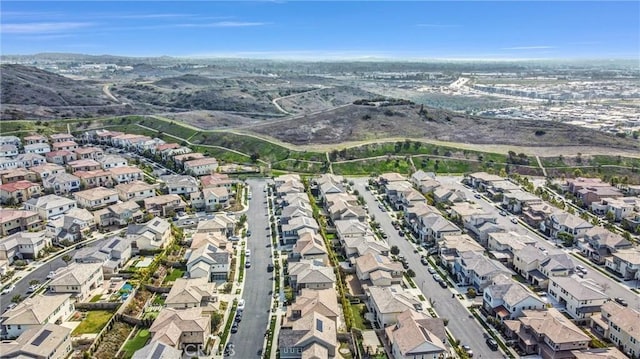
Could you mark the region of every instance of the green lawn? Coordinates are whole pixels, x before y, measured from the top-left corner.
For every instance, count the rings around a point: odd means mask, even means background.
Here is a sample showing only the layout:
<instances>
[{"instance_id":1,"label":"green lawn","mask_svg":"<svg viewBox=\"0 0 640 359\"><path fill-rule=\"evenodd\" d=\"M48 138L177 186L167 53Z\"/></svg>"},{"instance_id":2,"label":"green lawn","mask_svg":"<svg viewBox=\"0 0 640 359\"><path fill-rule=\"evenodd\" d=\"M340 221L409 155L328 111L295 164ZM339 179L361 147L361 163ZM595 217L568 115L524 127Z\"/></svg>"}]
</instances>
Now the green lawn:
<instances>
[{"instance_id":1,"label":"green lawn","mask_svg":"<svg viewBox=\"0 0 640 359\"><path fill-rule=\"evenodd\" d=\"M99 295L95 295L95 296L91 298L90 302L97 302L101 299L102 295L100 293Z\"/></svg>"},{"instance_id":2,"label":"green lawn","mask_svg":"<svg viewBox=\"0 0 640 359\"><path fill-rule=\"evenodd\" d=\"M165 278L163 282L164 283L173 282L177 279L182 277L184 273L184 271L180 269L174 268L171 273L168 274Z\"/></svg>"},{"instance_id":3,"label":"green lawn","mask_svg":"<svg viewBox=\"0 0 640 359\"><path fill-rule=\"evenodd\" d=\"M365 304L350 304L352 313L353 314L354 322L353 326L362 330L371 329L371 327L366 325L364 322L364 313L366 313L366 311Z\"/></svg>"},{"instance_id":4,"label":"green lawn","mask_svg":"<svg viewBox=\"0 0 640 359\"><path fill-rule=\"evenodd\" d=\"M86 318L76 327L72 333L74 335L78 335L90 333L99 333L100 331L107 323L113 315L114 313L110 311L100 310L95 311L91 311L87 312Z\"/></svg>"},{"instance_id":5,"label":"green lawn","mask_svg":"<svg viewBox=\"0 0 640 359\"><path fill-rule=\"evenodd\" d=\"M146 329L141 329L135 336L126 342L123 348L125 355L124 353L125 358L131 358L135 352L145 346L147 342L150 338L150 332Z\"/></svg>"}]
</instances>

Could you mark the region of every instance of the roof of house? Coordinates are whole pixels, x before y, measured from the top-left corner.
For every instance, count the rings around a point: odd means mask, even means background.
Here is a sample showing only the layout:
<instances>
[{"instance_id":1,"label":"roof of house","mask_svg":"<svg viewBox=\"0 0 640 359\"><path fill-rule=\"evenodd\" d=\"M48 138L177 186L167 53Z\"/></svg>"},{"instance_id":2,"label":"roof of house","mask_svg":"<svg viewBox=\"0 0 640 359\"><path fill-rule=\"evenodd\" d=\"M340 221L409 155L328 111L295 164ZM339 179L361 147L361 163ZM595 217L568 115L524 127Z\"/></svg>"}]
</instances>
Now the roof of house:
<instances>
[{"instance_id":1,"label":"roof of house","mask_svg":"<svg viewBox=\"0 0 640 359\"><path fill-rule=\"evenodd\" d=\"M195 264L199 262L205 262L210 265L219 264L229 264L231 256L229 252L223 249L216 247L213 243L208 243L203 246L195 249L191 251L188 255L187 266L190 267Z\"/></svg>"},{"instance_id":2,"label":"roof of house","mask_svg":"<svg viewBox=\"0 0 640 359\"><path fill-rule=\"evenodd\" d=\"M327 344L335 348L337 346L336 325L334 321L317 312L312 312L293 322L292 329L285 329L281 330L278 340L278 345L280 348L285 347L293 347L304 346L308 344L314 343L323 345Z\"/></svg>"},{"instance_id":3,"label":"roof of house","mask_svg":"<svg viewBox=\"0 0 640 359\"><path fill-rule=\"evenodd\" d=\"M533 245L525 245L522 249L515 251L514 256L520 258L521 261L528 264L536 261L540 261L545 259L546 257L542 251L537 248Z\"/></svg>"},{"instance_id":4,"label":"roof of house","mask_svg":"<svg viewBox=\"0 0 640 359\"><path fill-rule=\"evenodd\" d=\"M637 310L630 307L624 307L613 301L607 301L602 306L602 311L609 314L608 320L612 323L615 323L622 330L637 339L640 337L640 326L637 324L640 323L640 311Z\"/></svg>"},{"instance_id":5,"label":"roof of house","mask_svg":"<svg viewBox=\"0 0 640 359\"><path fill-rule=\"evenodd\" d=\"M198 187L199 185L198 181L195 177L186 175L164 175L158 178L166 184L166 185L171 187L175 186L179 186Z\"/></svg>"},{"instance_id":6,"label":"roof of house","mask_svg":"<svg viewBox=\"0 0 640 359\"><path fill-rule=\"evenodd\" d=\"M92 201L99 200L103 199L107 197L116 196L117 198L118 192L114 189L101 187L94 188L74 193L74 197L77 199L83 199L87 201Z\"/></svg>"},{"instance_id":7,"label":"roof of house","mask_svg":"<svg viewBox=\"0 0 640 359\"><path fill-rule=\"evenodd\" d=\"M456 251L460 253L473 251L478 252L484 252L484 247L474 240L467 234L462 234L460 235L448 235L444 237L440 245L441 248L455 249Z\"/></svg>"},{"instance_id":8,"label":"roof of house","mask_svg":"<svg viewBox=\"0 0 640 359\"><path fill-rule=\"evenodd\" d=\"M398 348L400 352L403 356L409 357L413 354L435 353L448 351L444 343L446 339L444 320L440 318L433 318L428 316L423 313L411 310L407 310L397 315L396 325L385 328L387 335Z\"/></svg>"},{"instance_id":9,"label":"roof of house","mask_svg":"<svg viewBox=\"0 0 640 359\"><path fill-rule=\"evenodd\" d=\"M501 274L493 278L493 283L484 290L491 293L492 298L496 299L500 299L510 306L515 308L517 304L528 298L532 298L542 303L542 302L537 296L521 283L516 282L506 275Z\"/></svg>"},{"instance_id":10,"label":"roof of house","mask_svg":"<svg viewBox=\"0 0 640 359\"><path fill-rule=\"evenodd\" d=\"M482 253L475 251L469 251L461 253L459 258L465 268L470 271L474 271L479 277L491 276L500 273L505 273L510 274L513 272L507 268L500 262L489 258Z\"/></svg>"},{"instance_id":11,"label":"roof of house","mask_svg":"<svg viewBox=\"0 0 640 359\"><path fill-rule=\"evenodd\" d=\"M13 221L22 218L27 218L38 215L37 212L30 211L24 210L16 210L12 209L0 208L0 223L4 223Z\"/></svg>"},{"instance_id":12,"label":"roof of house","mask_svg":"<svg viewBox=\"0 0 640 359\"><path fill-rule=\"evenodd\" d=\"M111 168L107 171L114 175L130 174L135 173L143 173L141 172L143 171L136 167L132 166L123 166L121 167Z\"/></svg>"},{"instance_id":13,"label":"roof of house","mask_svg":"<svg viewBox=\"0 0 640 359\"><path fill-rule=\"evenodd\" d=\"M65 171L64 167L58 164L52 163L45 163L40 165L32 167L29 169L32 171L40 174L44 172L51 172L56 171L63 172Z\"/></svg>"},{"instance_id":14,"label":"roof of house","mask_svg":"<svg viewBox=\"0 0 640 359\"><path fill-rule=\"evenodd\" d=\"M102 265L101 263L76 263L72 262L66 267L57 270L54 279L48 284L51 286L57 286L61 285L68 286L79 286L85 283L95 272L101 271Z\"/></svg>"},{"instance_id":15,"label":"roof of house","mask_svg":"<svg viewBox=\"0 0 640 359\"><path fill-rule=\"evenodd\" d=\"M203 197L206 198L212 195L215 197L220 198L225 197L229 195L229 190L225 187L209 187L211 188L207 188L203 189L202 194L203 192Z\"/></svg>"},{"instance_id":16,"label":"roof of house","mask_svg":"<svg viewBox=\"0 0 640 359\"><path fill-rule=\"evenodd\" d=\"M182 359L182 351L174 348L166 344L156 340L152 340L146 345L138 350L133 354L132 359Z\"/></svg>"},{"instance_id":17,"label":"roof of house","mask_svg":"<svg viewBox=\"0 0 640 359\"><path fill-rule=\"evenodd\" d=\"M297 253L303 256L308 255L319 255L328 253L326 247L322 238L320 235L312 233L303 233L293 246L292 252Z\"/></svg>"},{"instance_id":18,"label":"roof of house","mask_svg":"<svg viewBox=\"0 0 640 359\"><path fill-rule=\"evenodd\" d=\"M125 211L129 211L134 212L140 210L140 208L138 204L134 201L130 200L131 201L127 201L114 204L106 208L108 209L105 209L117 215L119 215L125 212Z\"/></svg>"},{"instance_id":19,"label":"roof of house","mask_svg":"<svg viewBox=\"0 0 640 359\"><path fill-rule=\"evenodd\" d=\"M81 159L73 161L72 161L68 163L69 166L74 168L77 167L100 167L100 163L99 162L92 159Z\"/></svg>"},{"instance_id":20,"label":"roof of house","mask_svg":"<svg viewBox=\"0 0 640 359\"><path fill-rule=\"evenodd\" d=\"M371 299L375 304L380 314L399 313L409 310L416 310L422 306L421 302L416 298L412 297L410 293L404 290L399 286L384 287L370 286L368 292Z\"/></svg>"},{"instance_id":21,"label":"roof of house","mask_svg":"<svg viewBox=\"0 0 640 359\"><path fill-rule=\"evenodd\" d=\"M202 221L199 221L197 227L196 231L201 233L208 232L223 232L227 230L231 226L236 222L227 215L217 214L214 218Z\"/></svg>"},{"instance_id":22,"label":"roof of house","mask_svg":"<svg viewBox=\"0 0 640 359\"><path fill-rule=\"evenodd\" d=\"M201 158L199 159L192 160L184 163L185 167L208 166L206 165L217 165L218 163L217 159L213 158Z\"/></svg>"},{"instance_id":23,"label":"roof of house","mask_svg":"<svg viewBox=\"0 0 640 359\"><path fill-rule=\"evenodd\" d=\"M94 178L99 177L106 177L110 176L110 172L100 169L96 169L98 170L82 171L78 171L74 172L74 175L79 178L82 179Z\"/></svg>"},{"instance_id":24,"label":"roof of house","mask_svg":"<svg viewBox=\"0 0 640 359\"><path fill-rule=\"evenodd\" d=\"M408 179L399 173L392 172L390 173L385 173L380 175L378 179L388 182L405 181Z\"/></svg>"},{"instance_id":25,"label":"roof of house","mask_svg":"<svg viewBox=\"0 0 640 359\"><path fill-rule=\"evenodd\" d=\"M545 256L547 257L540 262L540 267L545 269L549 271L549 272L573 270L575 267L572 260L570 256L565 253L558 253L554 254L550 254Z\"/></svg>"},{"instance_id":26,"label":"roof of house","mask_svg":"<svg viewBox=\"0 0 640 359\"><path fill-rule=\"evenodd\" d=\"M290 231L297 230L304 227L311 228L315 230L320 229L317 223L314 218L309 217L301 216L299 217L295 217L290 220L287 224L282 224L282 231Z\"/></svg>"},{"instance_id":27,"label":"roof of house","mask_svg":"<svg viewBox=\"0 0 640 359\"><path fill-rule=\"evenodd\" d=\"M337 300L337 291L332 287L318 290L313 289L303 288L300 295L297 296L295 302L287 307L287 318L291 318L292 311L300 311L300 315L304 316L311 312L317 312L329 318L337 318L340 314L340 309Z\"/></svg>"},{"instance_id":28,"label":"roof of house","mask_svg":"<svg viewBox=\"0 0 640 359\"><path fill-rule=\"evenodd\" d=\"M125 193L138 192L142 192L154 189L154 186L142 181L132 181L134 182L119 184L115 186L116 191L121 191Z\"/></svg>"},{"instance_id":29,"label":"roof of house","mask_svg":"<svg viewBox=\"0 0 640 359\"><path fill-rule=\"evenodd\" d=\"M309 283L335 283L336 277L332 267L326 266L323 262L315 260L304 260L304 259L297 262L289 263L289 268L288 272L290 276L296 277L296 282L300 284Z\"/></svg>"},{"instance_id":30,"label":"roof of house","mask_svg":"<svg viewBox=\"0 0 640 359\"><path fill-rule=\"evenodd\" d=\"M0 239L0 249L7 250L14 248L19 245L33 245L45 239L46 240L45 231L31 232L22 231L10 235Z\"/></svg>"},{"instance_id":31,"label":"roof of house","mask_svg":"<svg viewBox=\"0 0 640 359\"><path fill-rule=\"evenodd\" d=\"M140 225L129 225L126 234L128 235L139 234L137 235L143 234L149 230L155 234L161 234L166 233L166 231L170 230L170 224L166 219L156 217L145 223Z\"/></svg>"},{"instance_id":32,"label":"roof of house","mask_svg":"<svg viewBox=\"0 0 640 359\"><path fill-rule=\"evenodd\" d=\"M56 350L61 349L66 352L68 348L59 348L69 337L72 330L52 323L36 326L25 331L14 341L10 342L4 342L0 347L0 357L7 358L49 358Z\"/></svg>"},{"instance_id":33,"label":"roof of house","mask_svg":"<svg viewBox=\"0 0 640 359\"><path fill-rule=\"evenodd\" d=\"M551 283L555 283L578 301L589 300L600 300L609 298L609 296L603 292L603 289L596 283L590 280L577 279L573 277L551 277L550 279Z\"/></svg>"},{"instance_id":34,"label":"roof of house","mask_svg":"<svg viewBox=\"0 0 640 359\"><path fill-rule=\"evenodd\" d=\"M28 189L34 187L40 187L40 185L26 180L22 180L20 181L12 182L0 185L0 190L11 193L12 192Z\"/></svg>"},{"instance_id":35,"label":"roof of house","mask_svg":"<svg viewBox=\"0 0 640 359\"><path fill-rule=\"evenodd\" d=\"M347 220L336 220L334 223L336 230L339 235L347 235L351 236L356 235L361 235L363 236L368 234L372 234L371 230L369 226L357 220L353 219Z\"/></svg>"},{"instance_id":36,"label":"roof of house","mask_svg":"<svg viewBox=\"0 0 640 359\"><path fill-rule=\"evenodd\" d=\"M62 172L51 175L42 181L52 185L58 183L58 184L72 182L80 182L80 179L74 175L68 173Z\"/></svg>"},{"instance_id":37,"label":"roof of house","mask_svg":"<svg viewBox=\"0 0 640 359\"><path fill-rule=\"evenodd\" d=\"M607 348L592 348L585 350L575 350L571 351L571 353L575 359L628 359L629 357L618 349L614 347L609 347Z\"/></svg>"},{"instance_id":38,"label":"roof of house","mask_svg":"<svg viewBox=\"0 0 640 359\"><path fill-rule=\"evenodd\" d=\"M56 195L50 194L52 195L47 195L36 198L33 198L27 201L27 204L31 205L37 208L49 209L66 206L70 204L76 204L75 200L70 199Z\"/></svg>"},{"instance_id":39,"label":"roof of house","mask_svg":"<svg viewBox=\"0 0 640 359\"><path fill-rule=\"evenodd\" d=\"M553 343L558 344L576 342L589 341L591 338L587 335L570 320L553 307L546 310L523 310L524 316L519 318L519 321L525 325L530 326L535 332L547 336Z\"/></svg>"},{"instance_id":40,"label":"roof of house","mask_svg":"<svg viewBox=\"0 0 640 359\"><path fill-rule=\"evenodd\" d=\"M625 247L629 247L633 244L627 240L619 234L598 226L589 229L585 234L585 238L590 241L600 246L605 246L610 248Z\"/></svg>"},{"instance_id":41,"label":"roof of house","mask_svg":"<svg viewBox=\"0 0 640 359\"><path fill-rule=\"evenodd\" d=\"M612 256L617 258L627 263L635 265L640 265L640 250L637 248L632 248L628 249L622 249L612 253Z\"/></svg>"},{"instance_id":42,"label":"roof of house","mask_svg":"<svg viewBox=\"0 0 640 359\"><path fill-rule=\"evenodd\" d=\"M196 304L199 306L203 298L209 296L213 295L216 289L216 283L209 283L207 277L202 277L200 278L192 278L188 279L184 278L179 278L174 281L170 291L167 296L164 304L178 304L187 303Z\"/></svg>"},{"instance_id":43,"label":"roof of house","mask_svg":"<svg viewBox=\"0 0 640 359\"><path fill-rule=\"evenodd\" d=\"M153 335L153 339L175 347L180 342L180 338L183 332L203 332L210 328L210 317L202 314L202 308L198 307L177 310L172 308L165 307L159 312L158 316L151 326L149 330Z\"/></svg>"},{"instance_id":44,"label":"roof of house","mask_svg":"<svg viewBox=\"0 0 640 359\"><path fill-rule=\"evenodd\" d=\"M4 318L3 325L23 325L44 324L47 319L66 301L72 296L69 294L65 294L43 295L39 294L31 298L28 298L21 302L14 308L2 314L1 317Z\"/></svg>"},{"instance_id":45,"label":"roof of house","mask_svg":"<svg viewBox=\"0 0 640 359\"><path fill-rule=\"evenodd\" d=\"M551 219L555 222L568 228L589 228L593 227L591 224L578 216L562 211L557 211L551 215Z\"/></svg>"},{"instance_id":46,"label":"roof of house","mask_svg":"<svg viewBox=\"0 0 640 359\"><path fill-rule=\"evenodd\" d=\"M504 178L497 175L490 174L486 172L474 172L476 173L469 174L469 177L477 178L478 179L487 182L499 181L504 180Z\"/></svg>"},{"instance_id":47,"label":"roof of house","mask_svg":"<svg viewBox=\"0 0 640 359\"><path fill-rule=\"evenodd\" d=\"M355 259L356 267L359 268L360 272L365 273L374 272L372 271L380 270L392 272L402 272L403 268L401 263L392 261L388 257L383 255L370 252L368 252L363 255Z\"/></svg>"},{"instance_id":48,"label":"roof of house","mask_svg":"<svg viewBox=\"0 0 640 359\"><path fill-rule=\"evenodd\" d=\"M163 195L145 198L144 201L143 199L145 207L151 206L155 206L160 205L160 206L165 205L169 203L177 201L183 203L185 203L184 202L180 196L176 194L166 194L168 195Z\"/></svg>"},{"instance_id":49,"label":"roof of house","mask_svg":"<svg viewBox=\"0 0 640 359\"><path fill-rule=\"evenodd\" d=\"M200 177L200 180L204 188L205 187L210 186L221 185L231 183L234 181L226 174L216 173L213 174Z\"/></svg>"}]
</instances>

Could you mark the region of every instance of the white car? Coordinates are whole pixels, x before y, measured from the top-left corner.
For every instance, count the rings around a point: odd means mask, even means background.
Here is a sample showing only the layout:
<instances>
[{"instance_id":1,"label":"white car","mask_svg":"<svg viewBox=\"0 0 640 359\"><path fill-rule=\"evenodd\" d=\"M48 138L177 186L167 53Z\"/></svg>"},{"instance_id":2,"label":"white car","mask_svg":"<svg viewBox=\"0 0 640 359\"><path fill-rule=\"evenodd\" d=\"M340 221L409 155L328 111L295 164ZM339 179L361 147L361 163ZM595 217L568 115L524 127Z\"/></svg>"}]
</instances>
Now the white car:
<instances>
[{"instance_id":1,"label":"white car","mask_svg":"<svg viewBox=\"0 0 640 359\"><path fill-rule=\"evenodd\" d=\"M245 300L243 299L241 299L238 301L237 310L244 310L245 304Z\"/></svg>"},{"instance_id":2,"label":"white car","mask_svg":"<svg viewBox=\"0 0 640 359\"><path fill-rule=\"evenodd\" d=\"M46 278L47 279L53 279L55 275L55 272L54 271L50 271Z\"/></svg>"},{"instance_id":3,"label":"white car","mask_svg":"<svg viewBox=\"0 0 640 359\"><path fill-rule=\"evenodd\" d=\"M15 289L15 285L11 284L3 289L1 293L3 295L9 294L10 293Z\"/></svg>"},{"instance_id":4,"label":"white car","mask_svg":"<svg viewBox=\"0 0 640 359\"><path fill-rule=\"evenodd\" d=\"M250 249L246 249L245 251L245 255L246 257L250 257L251 255L251 251Z\"/></svg>"},{"instance_id":5,"label":"white car","mask_svg":"<svg viewBox=\"0 0 640 359\"><path fill-rule=\"evenodd\" d=\"M515 217L511 217L510 220L512 223L516 224L518 223L518 219Z\"/></svg>"}]
</instances>

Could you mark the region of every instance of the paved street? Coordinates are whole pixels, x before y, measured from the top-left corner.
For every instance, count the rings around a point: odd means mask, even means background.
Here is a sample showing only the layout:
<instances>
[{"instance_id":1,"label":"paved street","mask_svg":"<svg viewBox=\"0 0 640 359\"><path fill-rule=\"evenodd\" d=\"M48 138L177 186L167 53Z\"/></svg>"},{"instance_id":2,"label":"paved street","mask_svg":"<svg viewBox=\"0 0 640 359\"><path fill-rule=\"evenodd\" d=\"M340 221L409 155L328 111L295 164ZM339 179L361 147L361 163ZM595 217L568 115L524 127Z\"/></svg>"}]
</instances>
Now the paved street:
<instances>
[{"instance_id":1,"label":"paved street","mask_svg":"<svg viewBox=\"0 0 640 359\"><path fill-rule=\"evenodd\" d=\"M235 345L235 352L233 356L239 358L252 358L258 356L258 351L262 350L265 331L267 330L270 306L270 292L272 288L272 273L267 273L267 265L271 262L269 245L271 241L269 237L268 225L267 208L265 203L266 193L262 191L266 183L265 179L248 179L252 198L249 202L249 208L247 214L249 229L252 233L247 241L248 247L251 251L251 267L246 269L244 289L242 297L246 300L244 314L237 333L231 335L230 339Z\"/></svg>"},{"instance_id":2,"label":"paved street","mask_svg":"<svg viewBox=\"0 0 640 359\"><path fill-rule=\"evenodd\" d=\"M448 328L456 339L460 340L462 344L470 345L476 357L492 358L498 355L487 347L484 341L484 331L480 324L475 321L465 307L457 300L451 298L453 292L449 289L443 289L438 285L420 262L420 254L414 253L412 244L404 238L400 237L394 228L389 213L382 212L378 207L378 202L372 194L363 188L367 184L368 178L354 178L355 187L363 197L369 209L370 213L388 235L388 244L398 246L401 255L406 257L410 268L414 270L416 274L414 281L424 294L435 303L434 308L440 317L449 319Z\"/></svg>"}]
</instances>

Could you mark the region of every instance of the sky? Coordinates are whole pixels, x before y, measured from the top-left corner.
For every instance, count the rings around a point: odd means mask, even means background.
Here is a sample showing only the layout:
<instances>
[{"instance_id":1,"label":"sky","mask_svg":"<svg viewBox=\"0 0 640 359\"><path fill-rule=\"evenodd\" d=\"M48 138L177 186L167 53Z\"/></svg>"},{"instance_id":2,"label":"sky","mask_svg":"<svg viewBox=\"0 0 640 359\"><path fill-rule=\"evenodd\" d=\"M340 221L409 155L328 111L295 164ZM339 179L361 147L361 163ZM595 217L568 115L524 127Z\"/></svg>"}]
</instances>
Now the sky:
<instances>
[{"instance_id":1,"label":"sky","mask_svg":"<svg viewBox=\"0 0 640 359\"><path fill-rule=\"evenodd\" d=\"M3 55L54 52L136 56L235 57L297 59L362 59L373 58L406 59L603 59L640 59L640 1L496 1L376 1L240 1L230 2L208 1L68 1L3 1L0 13L0 49Z\"/></svg>"}]
</instances>

